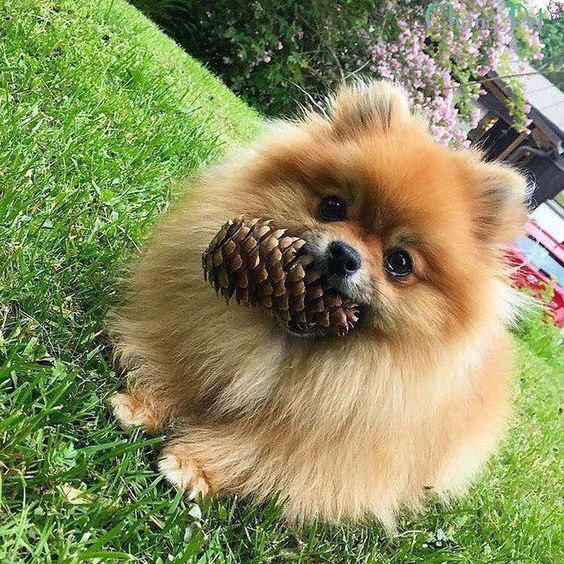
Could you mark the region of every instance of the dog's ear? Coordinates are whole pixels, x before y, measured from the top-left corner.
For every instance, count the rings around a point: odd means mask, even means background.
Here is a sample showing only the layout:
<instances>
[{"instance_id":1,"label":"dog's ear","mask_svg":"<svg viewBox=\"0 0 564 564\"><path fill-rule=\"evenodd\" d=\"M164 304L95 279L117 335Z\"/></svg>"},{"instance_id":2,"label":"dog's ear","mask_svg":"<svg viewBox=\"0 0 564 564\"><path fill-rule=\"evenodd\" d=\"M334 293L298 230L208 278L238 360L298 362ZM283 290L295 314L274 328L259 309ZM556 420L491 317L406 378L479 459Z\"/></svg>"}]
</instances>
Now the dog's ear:
<instances>
[{"instance_id":1,"label":"dog's ear","mask_svg":"<svg viewBox=\"0 0 564 564\"><path fill-rule=\"evenodd\" d=\"M406 92L400 87L385 81L374 81L364 82L358 81L348 85L342 86L330 100L328 115L334 132L338 137L352 137L373 128L384 130L393 128L397 124L405 122L410 116Z\"/></svg>"},{"instance_id":2,"label":"dog's ear","mask_svg":"<svg viewBox=\"0 0 564 564\"><path fill-rule=\"evenodd\" d=\"M513 241L522 231L526 217L526 202L528 194L528 185L526 179L518 172L506 165L499 163L492 163L478 162L475 169L477 173L474 192L474 204L475 214L474 218L476 234L479 239L489 243L500 244Z\"/></svg>"}]
</instances>

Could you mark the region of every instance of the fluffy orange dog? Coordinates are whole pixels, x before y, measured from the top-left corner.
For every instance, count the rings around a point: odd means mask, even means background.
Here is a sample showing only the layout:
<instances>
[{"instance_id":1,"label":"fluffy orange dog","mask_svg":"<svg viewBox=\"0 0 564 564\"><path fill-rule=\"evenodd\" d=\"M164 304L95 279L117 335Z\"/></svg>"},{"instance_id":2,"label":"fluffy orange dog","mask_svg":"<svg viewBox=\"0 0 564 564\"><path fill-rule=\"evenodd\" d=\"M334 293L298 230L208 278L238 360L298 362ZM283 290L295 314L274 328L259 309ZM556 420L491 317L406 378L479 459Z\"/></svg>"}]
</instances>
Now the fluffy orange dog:
<instances>
[{"instance_id":1,"label":"fluffy orange dog","mask_svg":"<svg viewBox=\"0 0 564 564\"><path fill-rule=\"evenodd\" d=\"M417 509L430 490L445 499L462 494L492 452L501 434L510 406L510 343L504 326L510 312L509 291L499 253L500 244L515 237L524 222L525 180L505 165L483 163L476 152L456 152L432 142L421 119L410 114L402 90L381 82L344 87L332 100L327 115L307 115L302 121L281 124L245 151L207 172L156 229L130 280L130 299L113 321L118 358L128 373L128 388L109 400L122 426L140 425L151 431L170 429L170 439L160 455L159 468L171 483L193 493L228 492L263 500L279 491L286 500L285 516L301 522L317 517L331 521L376 516L391 530L399 509ZM202 279L201 254L224 221L242 214L270 219L304 238L335 286L362 306L363 322L344 338L307 338L286 332L260 310L225 304Z\"/></svg>"}]
</instances>

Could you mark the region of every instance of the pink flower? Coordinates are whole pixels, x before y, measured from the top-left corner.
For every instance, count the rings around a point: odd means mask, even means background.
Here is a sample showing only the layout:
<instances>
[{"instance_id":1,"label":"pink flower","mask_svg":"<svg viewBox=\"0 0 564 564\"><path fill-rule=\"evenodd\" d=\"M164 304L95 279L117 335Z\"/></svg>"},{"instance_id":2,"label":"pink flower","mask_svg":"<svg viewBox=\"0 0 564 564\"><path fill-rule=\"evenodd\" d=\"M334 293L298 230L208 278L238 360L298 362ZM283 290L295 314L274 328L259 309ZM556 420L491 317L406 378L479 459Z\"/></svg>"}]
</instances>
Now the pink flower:
<instances>
[{"instance_id":1,"label":"pink flower","mask_svg":"<svg viewBox=\"0 0 564 564\"><path fill-rule=\"evenodd\" d=\"M452 0L448 3L453 9L435 9L427 26L423 4L410 0L387 0L382 11L374 16L374 22L393 21L397 31L395 39L382 34L380 25L370 25L358 33L359 40L366 46L365 51L373 62L365 68L381 77L400 82L406 89L413 108L425 115L430 122L432 134L440 141L463 147L468 144L461 122L466 121L472 129L479 120L479 110L472 104L484 93L476 79L498 68L503 54L508 52L513 42L513 31L508 9L502 3L495 0ZM522 24L520 32L533 57L541 50L538 35L528 26Z\"/></svg>"}]
</instances>

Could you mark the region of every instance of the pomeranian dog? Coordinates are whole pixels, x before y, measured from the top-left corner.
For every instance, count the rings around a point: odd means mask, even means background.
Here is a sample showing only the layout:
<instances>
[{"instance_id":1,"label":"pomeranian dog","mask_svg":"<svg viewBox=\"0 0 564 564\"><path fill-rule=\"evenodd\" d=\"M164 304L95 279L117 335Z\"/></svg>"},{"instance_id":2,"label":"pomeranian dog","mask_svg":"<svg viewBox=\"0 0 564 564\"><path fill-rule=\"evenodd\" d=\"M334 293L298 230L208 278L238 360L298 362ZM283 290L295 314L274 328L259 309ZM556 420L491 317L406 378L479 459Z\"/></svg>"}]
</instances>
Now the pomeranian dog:
<instances>
[{"instance_id":1,"label":"pomeranian dog","mask_svg":"<svg viewBox=\"0 0 564 564\"><path fill-rule=\"evenodd\" d=\"M330 100L327 112L276 124L253 145L207 171L191 184L188 193L156 227L129 280L129 298L110 323L119 362L128 375L126 388L108 400L122 427L141 426L149 432L166 431L167 441L157 464L168 481L193 495L226 492L262 501L277 493L284 499L284 517L301 523L317 518L331 522L377 518L391 531L401 510L418 510L429 493L446 500L463 494L496 446L510 410L511 343L505 327L511 312L510 292L500 247L518 234L525 220L525 179L505 165L483 162L478 151L455 151L433 141L422 118L410 113L404 91L384 81L345 86ZM337 290L361 306L362 320L345 338L293 335L258 309L250 309L216 299L202 272L202 253L225 220L242 215L269 219L304 239Z\"/></svg>"}]
</instances>

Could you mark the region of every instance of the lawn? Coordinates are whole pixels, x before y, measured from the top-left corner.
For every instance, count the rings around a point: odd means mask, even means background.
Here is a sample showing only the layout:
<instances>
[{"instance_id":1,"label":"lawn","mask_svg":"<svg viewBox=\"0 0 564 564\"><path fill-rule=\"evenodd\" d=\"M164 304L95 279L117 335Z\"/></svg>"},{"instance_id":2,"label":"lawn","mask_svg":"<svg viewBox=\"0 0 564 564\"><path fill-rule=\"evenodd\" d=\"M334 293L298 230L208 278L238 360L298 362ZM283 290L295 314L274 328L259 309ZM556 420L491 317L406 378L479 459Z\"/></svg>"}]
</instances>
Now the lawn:
<instances>
[{"instance_id":1,"label":"lawn","mask_svg":"<svg viewBox=\"0 0 564 564\"><path fill-rule=\"evenodd\" d=\"M401 535L388 539L377 525L335 529L319 525L300 531L279 525L276 505L258 508L232 498L195 505L167 486L155 471L154 457L162 439L119 432L104 406L104 399L119 387L119 379L112 369L103 330L104 313L116 300L117 279L148 228L177 190L176 180L219 156L227 145L252 138L260 118L123 0L4 0L0 5L0 373L0 562L106 560L225 562L490 562L557 562L562 549L561 511L562 481L557 450L560 436L558 379L562 358L555 334L535 321L521 328L517 340L516 410L510 434L485 476L462 502L450 508L432 507L426 517L402 523Z\"/></svg>"}]
</instances>

